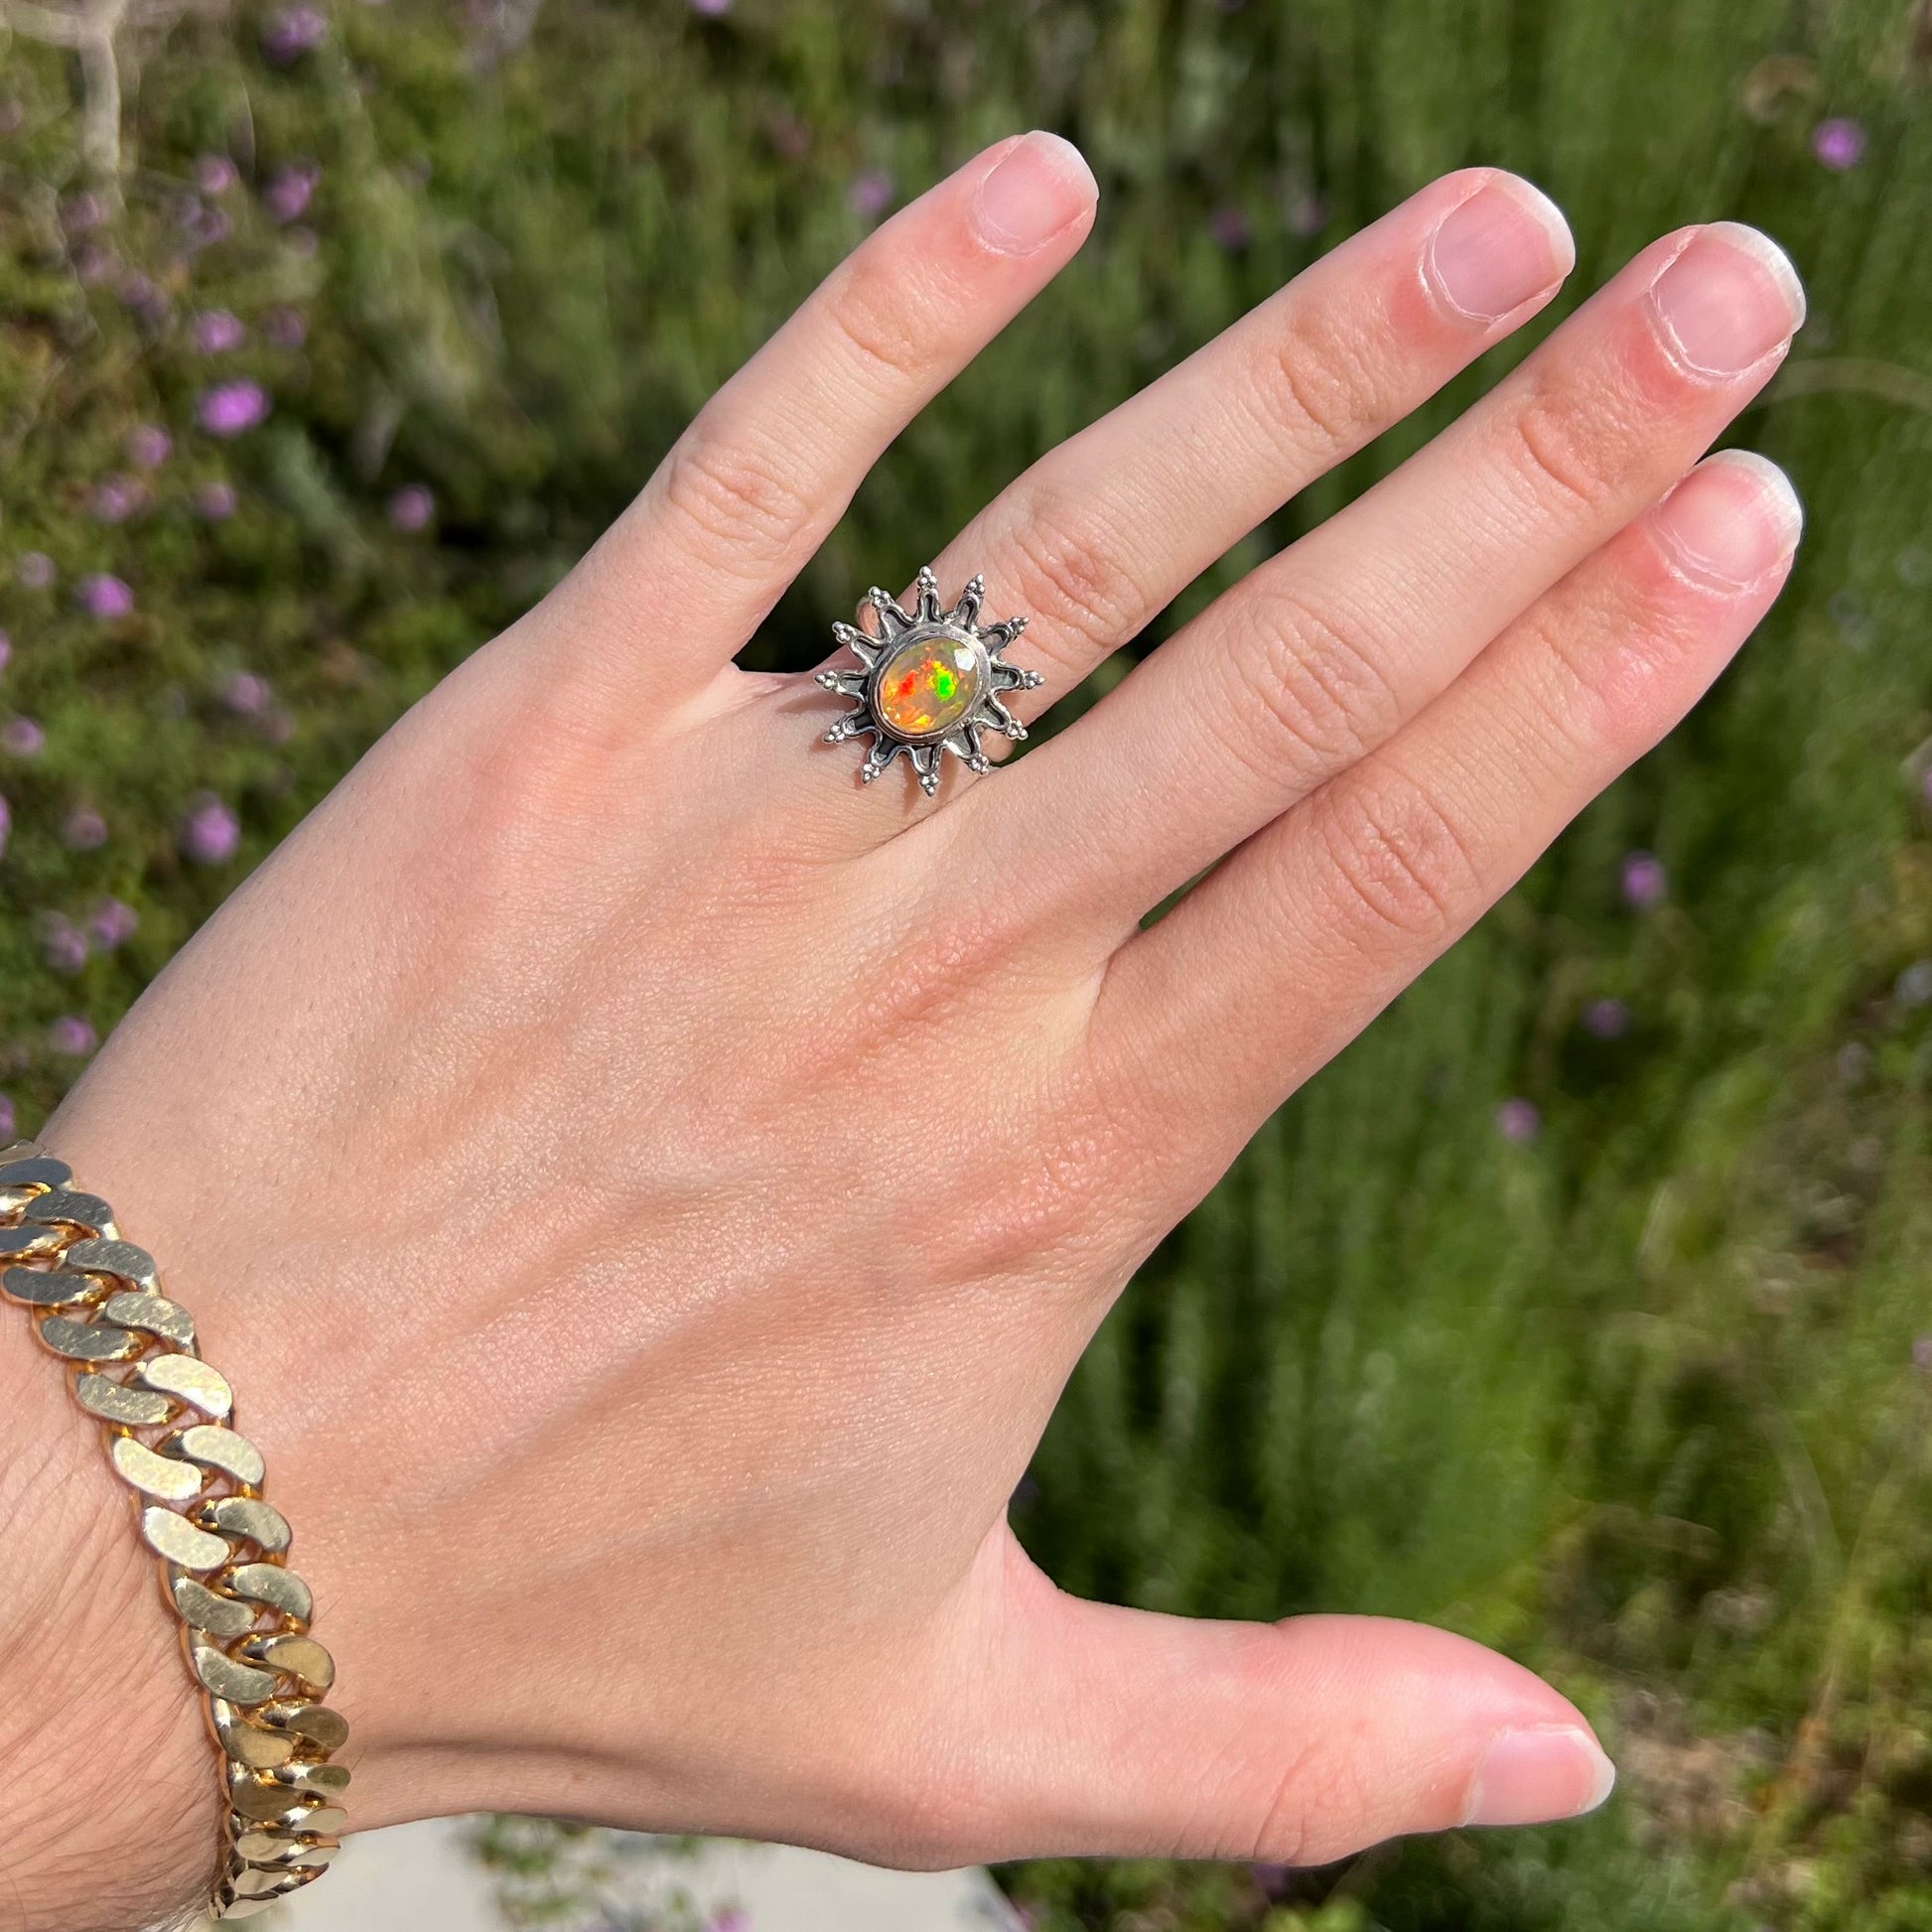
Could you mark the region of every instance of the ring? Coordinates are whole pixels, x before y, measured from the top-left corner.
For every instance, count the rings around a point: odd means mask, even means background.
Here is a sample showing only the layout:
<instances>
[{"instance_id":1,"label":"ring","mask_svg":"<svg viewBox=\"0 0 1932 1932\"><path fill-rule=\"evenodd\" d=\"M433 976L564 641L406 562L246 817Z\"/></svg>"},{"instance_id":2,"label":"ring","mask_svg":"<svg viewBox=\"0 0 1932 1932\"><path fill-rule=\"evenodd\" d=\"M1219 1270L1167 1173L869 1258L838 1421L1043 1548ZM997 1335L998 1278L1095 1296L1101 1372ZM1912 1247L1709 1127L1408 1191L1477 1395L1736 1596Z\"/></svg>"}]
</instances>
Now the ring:
<instances>
[{"instance_id":1,"label":"ring","mask_svg":"<svg viewBox=\"0 0 1932 1932\"><path fill-rule=\"evenodd\" d=\"M948 751L978 773L992 768L981 747L981 733L992 730L1017 743L1028 733L1000 701L1000 693L1041 685L1043 674L1004 664L1000 655L1027 627L1025 616L984 624L977 621L984 594L984 579L974 575L951 612L942 612L934 573L929 566L919 571L915 612L911 615L876 586L859 608L860 625L834 622L834 637L857 657L862 668L821 670L817 683L858 703L823 736L829 745L870 733L874 740L860 770L861 781L871 784L904 750L927 796L937 790L941 754ZM870 615L876 629L861 627Z\"/></svg>"}]
</instances>

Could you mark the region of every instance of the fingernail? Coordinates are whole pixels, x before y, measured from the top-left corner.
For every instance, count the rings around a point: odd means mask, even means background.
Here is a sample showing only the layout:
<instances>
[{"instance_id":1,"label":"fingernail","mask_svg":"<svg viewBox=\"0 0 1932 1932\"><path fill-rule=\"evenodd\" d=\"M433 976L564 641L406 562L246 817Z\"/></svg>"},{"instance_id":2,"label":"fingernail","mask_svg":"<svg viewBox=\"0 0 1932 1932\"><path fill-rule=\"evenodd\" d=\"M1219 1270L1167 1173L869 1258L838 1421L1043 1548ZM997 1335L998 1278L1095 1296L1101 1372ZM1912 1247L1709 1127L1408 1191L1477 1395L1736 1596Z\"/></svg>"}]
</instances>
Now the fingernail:
<instances>
[{"instance_id":1,"label":"fingernail","mask_svg":"<svg viewBox=\"0 0 1932 1932\"><path fill-rule=\"evenodd\" d=\"M1723 220L1701 229L1662 272L1650 294L1665 335L1682 360L1699 373L1718 377L1741 373L1787 343L1803 322L1806 306L1801 282L1787 255L1767 236L1742 224Z\"/></svg>"},{"instance_id":2,"label":"fingernail","mask_svg":"<svg viewBox=\"0 0 1932 1932\"><path fill-rule=\"evenodd\" d=\"M1785 562L1796 548L1803 524L1803 510L1791 483L1776 466L1751 451L1729 450L1711 456L1678 484L1656 511L1655 528L1675 561L1691 575L1729 590L1748 587Z\"/></svg>"},{"instance_id":3,"label":"fingernail","mask_svg":"<svg viewBox=\"0 0 1932 1932\"><path fill-rule=\"evenodd\" d=\"M1615 1783L1614 1767L1589 1732L1579 1727L1526 1729L1502 1734L1488 1746L1472 1783L1463 1823L1481 1826L1523 1825L1574 1817L1594 1809L1606 1799Z\"/></svg>"},{"instance_id":4,"label":"fingernail","mask_svg":"<svg viewBox=\"0 0 1932 1932\"><path fill-rule=\"evenodd\" d=\"M1095 205L1099 189L1084 159L1072 144L1049 132L1034 130L1013 147L981 182L975 207L975 226L986 245L998 252L1017 255L1029 253L1047 242Z\"/></svg>"},{"instance_id":5,"label":"fingernail","mask_svg":"<svg viewBox=\"0 0 1932 1932\"><path fill-rule=\"evenodd\" d=\"M1557 287L1575 264L1575 246L1565 219L1556 205L1530 184L1512 176L1495 179L1447 214L1430 239L1426 264L1441 295L1465 316L1484 321L1499 320L1536 296Z\"/></svg>"}]
</instances>

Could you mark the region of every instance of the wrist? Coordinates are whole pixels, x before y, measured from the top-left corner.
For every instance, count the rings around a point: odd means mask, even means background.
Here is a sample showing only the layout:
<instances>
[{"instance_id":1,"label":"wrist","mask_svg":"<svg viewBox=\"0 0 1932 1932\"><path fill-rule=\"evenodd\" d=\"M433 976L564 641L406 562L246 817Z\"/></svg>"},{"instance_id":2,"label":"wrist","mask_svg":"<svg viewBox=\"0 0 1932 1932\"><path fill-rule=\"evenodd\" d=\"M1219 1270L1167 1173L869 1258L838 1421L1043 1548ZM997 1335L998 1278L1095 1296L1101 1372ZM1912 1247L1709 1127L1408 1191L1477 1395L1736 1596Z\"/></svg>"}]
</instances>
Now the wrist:
<instances>
[{"instance_id":1,"label":"wrist","mask_svg":"<svg viewBox=\"0 0 1932 1932\"><path fill-rule=\"evenodd\" d=\"M156 1581L154 1562L135 1535L125 1492L107 1469L94 1428L69 1397L60 1365L35 1345L24 1310L0 1307L0 1413L11 1418L8 1453L0 1459L0 1522L6 1525L7 1560L0 1578L0 1882L21 1932L113 1932L173 1922L206 1901L218 1847L220 1802L210 1744Z\"/></svg>"}]
</instances>

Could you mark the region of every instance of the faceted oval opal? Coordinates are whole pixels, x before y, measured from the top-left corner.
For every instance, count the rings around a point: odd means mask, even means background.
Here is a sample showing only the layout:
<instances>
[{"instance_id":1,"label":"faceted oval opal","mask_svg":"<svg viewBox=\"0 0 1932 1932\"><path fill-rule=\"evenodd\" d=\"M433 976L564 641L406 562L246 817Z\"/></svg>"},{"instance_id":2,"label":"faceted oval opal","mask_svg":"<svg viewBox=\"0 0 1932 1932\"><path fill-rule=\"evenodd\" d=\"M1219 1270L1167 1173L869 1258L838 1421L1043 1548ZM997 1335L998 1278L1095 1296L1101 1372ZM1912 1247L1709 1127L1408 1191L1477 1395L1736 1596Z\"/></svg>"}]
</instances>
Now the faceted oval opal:
<instances>
[{"instance_id":1,"label":"faceted oval opal","mask_svg":"<svg viewBox=\"0 0 1932 1932\"><path fill-rule=\"evenodd\" d=\"M906 639L892 650L880 666L874 688L874 705L880 719L892 732L906 738L928 738L945 732L965 718L981 696L981 675L978 656L969 645L945 634Z\"/></svg>"}]
</instances>

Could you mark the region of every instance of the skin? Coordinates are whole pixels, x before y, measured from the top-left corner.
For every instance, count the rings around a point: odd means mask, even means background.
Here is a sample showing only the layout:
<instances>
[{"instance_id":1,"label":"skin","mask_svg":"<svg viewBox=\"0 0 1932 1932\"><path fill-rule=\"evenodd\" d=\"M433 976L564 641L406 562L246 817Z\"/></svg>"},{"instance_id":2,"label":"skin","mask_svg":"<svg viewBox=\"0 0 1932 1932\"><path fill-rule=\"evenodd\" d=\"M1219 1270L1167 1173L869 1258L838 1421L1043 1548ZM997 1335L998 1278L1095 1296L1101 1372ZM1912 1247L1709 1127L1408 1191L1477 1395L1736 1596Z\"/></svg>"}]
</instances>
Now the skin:
<instances>
[{"instance_id":1,"label":"skin","mask_svg":"<svg viewBox=\"0 0 1932 1932\"><path fill-rule=\"evenodd\" d=\"M1065 145L1037 135L990 149L878 230L706 408L576 573L408 714L185 950L116 1032L43 1136L154 1253L239 1396L338 1664L356 1827L482 1807L801 1842L900 1865L1096 1852L1324 1862L1397 1833L1569 1816L1602 1799L1609 1767L1574 1706L1514 1663L1441 1631L1368 1617L1199 1623L1070 1599L1031 1565L1004 1510L1080 1350L1135 1268L1277 1106L1507 889L1569 818L1695 703L1777 595L1797 537L1796 503L1768 464L1699 457L1775 369L1800 316L1795 279L1763 240L1721 224L1654 243L1469 413L1386 482L1225 594L1081 720L1012 768L920 797L902 766L861 792L854 748L815 746L840 707L803 679L746 675L731 662L895 435L1074 253L1092 222L1093 184ZM1528 185L1483 169L1438 181L1017 481L935 559L945 595L982 570L990 615L1035 614L1012 660L1048 674L1016 708L1043 709L1276 506L1544 306L1571 266L1567 234ZM9 1561L0 1729L0 1914L21 1927L119 1927L164 1915L207 1884L216 1833L208 1744L116 1483L23 1321L0 1323ZM1212 865L1205 882L1146 931L1146 910Z\"/></svg>"}]
</instances>

